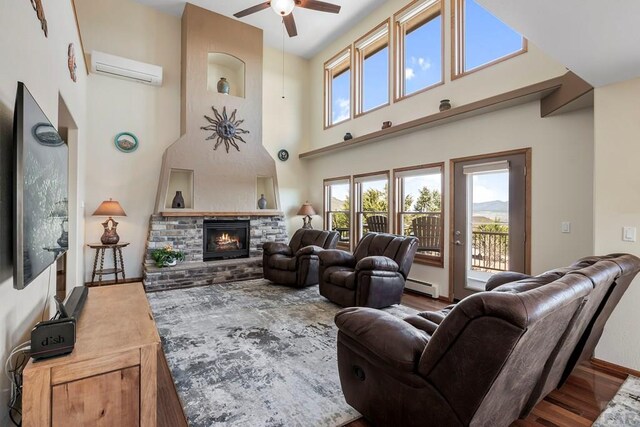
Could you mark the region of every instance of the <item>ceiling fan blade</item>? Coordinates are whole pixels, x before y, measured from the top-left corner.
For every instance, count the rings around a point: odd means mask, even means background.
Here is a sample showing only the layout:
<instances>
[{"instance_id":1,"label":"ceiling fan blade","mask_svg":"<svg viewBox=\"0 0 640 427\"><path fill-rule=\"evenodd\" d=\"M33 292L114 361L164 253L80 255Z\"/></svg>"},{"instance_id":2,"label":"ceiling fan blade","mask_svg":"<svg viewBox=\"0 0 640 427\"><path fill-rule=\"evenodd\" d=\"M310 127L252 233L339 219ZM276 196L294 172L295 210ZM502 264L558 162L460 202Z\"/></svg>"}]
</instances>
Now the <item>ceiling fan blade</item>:
<instances>
[{"instance_id":1,"label":"ceiling fan blade","mask_svg":"<svg viewBox=\"0 0 640 427\"><path fill-rule=\"evenodd\" d=\"M317 0L296 0L296 5L303 8L319 11L331 13L339 13L341 9L341 6Z\"/></svg>"},{"instance_id":2,"label":"ceiling fan blade","mask_svg":"<svg viewBox=\"0 0 640 427\"><path fill-rule=\"evenodd\" d=\"M290 14L283 17L284 24L288 33L289 37L294 37L298 35L296 26L294 18L292 13L290 13Z\"/></svg>"},{"instance_id":3,"label":"ceiling fan blade","mask_svg":"<svg viewBox=\"0 0 640 427\"><path fill-rule=\"evenodd\" d=\"M270 3L268 0L267 2L251 7L234 14L235 18L240 18L260 11L266 9L270 7Z\"/></svg>"}]
</instances>

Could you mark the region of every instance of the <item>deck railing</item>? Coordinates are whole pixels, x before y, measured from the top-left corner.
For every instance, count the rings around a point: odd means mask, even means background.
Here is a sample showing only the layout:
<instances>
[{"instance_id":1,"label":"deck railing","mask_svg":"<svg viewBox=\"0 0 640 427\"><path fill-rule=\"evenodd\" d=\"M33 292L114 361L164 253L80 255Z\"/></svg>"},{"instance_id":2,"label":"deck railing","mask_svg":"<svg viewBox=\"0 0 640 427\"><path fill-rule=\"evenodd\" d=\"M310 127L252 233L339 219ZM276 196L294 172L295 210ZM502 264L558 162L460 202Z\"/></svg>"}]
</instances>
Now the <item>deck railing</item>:
<instances>
[{"instance_id":1,"label":"deck railing","mask_svg":"<svg viewBox=\"0 0 640 427\"><path fill-rule=\"evenodd\" d=\"M472 231L472 267L474 270L489 271L507 271L509 267L508 250L509 232Z\"/></svg>"}]
</instances>

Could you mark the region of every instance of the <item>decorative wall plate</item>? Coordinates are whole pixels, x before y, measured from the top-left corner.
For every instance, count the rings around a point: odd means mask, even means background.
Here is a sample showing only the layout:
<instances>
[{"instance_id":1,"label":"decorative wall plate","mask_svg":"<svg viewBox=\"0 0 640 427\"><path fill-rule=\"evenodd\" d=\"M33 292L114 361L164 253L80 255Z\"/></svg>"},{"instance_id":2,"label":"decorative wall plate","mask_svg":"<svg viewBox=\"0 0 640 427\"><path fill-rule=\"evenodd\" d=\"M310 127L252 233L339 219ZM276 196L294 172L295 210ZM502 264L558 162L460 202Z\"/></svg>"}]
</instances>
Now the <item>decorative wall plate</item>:
<instances>
[{"instance_id":1,"label":"decorative wall plate","mask_svg":"<svg viewBox=\"0 0 640 427\"><path fill-rule=\"evenodd\" d=\"M117 134L114 140L115 145L117 149L123 152L128 153L135 151L138 147L139 143L138 139L133 133L127 132L122 132Z\"/></svg>"},{"instance_id":2,"label":"decorative wall plate","mask_svg":"<svg viewBox=\"0 0 640 427\"><path fill-rule=\"evenodd\" d=\"M237 109L232 112L231 116L227 116L226 107L223 107L222 115L212 106L215 118L212 118L206 115L204 116L207 121L209 121L210 125L201 127L202 130L208 130L214 133L205 140L217 139L213 149L216 150L223 142L228 154L230 146L235 147L237 151L240 151L237 141L247 142L239 135L244 134L249 134L250 132L239 127L245 120L237 120L236 117Z\"/></svg>"},{"instance_id":3,"label":"decorative wall plate","mask_svg":"<svg viewBox=\"0 0 640 427\"><path fill-rule=\"evenodd\" d=\"M77 66L75 54L75 48L73 43L68 44L68 67L70 75L70 77L75 83L77 80Z\"/></svg>"},{"instance_id":4,"label":"decorative wall plate","mask_svg":"<svg viewBox=\"0 0 640 427\"><path fill-rule=\"evenodd\" d=\"M278 153L278 159L284 162L285 160L286 162L289 158L289 154L287 150L285 149L281 149Z\"/></svg>"}]
</instances>

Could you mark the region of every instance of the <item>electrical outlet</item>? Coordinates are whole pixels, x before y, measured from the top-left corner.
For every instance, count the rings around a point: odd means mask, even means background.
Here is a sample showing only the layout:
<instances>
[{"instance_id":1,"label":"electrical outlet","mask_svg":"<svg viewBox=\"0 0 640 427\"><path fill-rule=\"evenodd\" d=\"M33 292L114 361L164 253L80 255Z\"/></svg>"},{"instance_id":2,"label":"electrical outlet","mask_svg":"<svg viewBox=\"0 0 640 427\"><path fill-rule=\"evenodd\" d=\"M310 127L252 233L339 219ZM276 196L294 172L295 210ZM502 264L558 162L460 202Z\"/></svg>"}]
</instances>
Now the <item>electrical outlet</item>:
<instances>
[{"instance_id":1,"label":"electrical outlet","mask_svg":"<svg viewBox=\"0 0 640 427\"><path fill-rule=\"evenodd\" d=\"M636 227L625 227L627 226L623 227L623 233L622 240L626 242L636 242Z\"/></svg>"},{"instance_id":2,"label":"electrical outlet","mask_svg":"<svg viewBox=\"0 0 640 427\"><path fill-rule=\"evenodd\" d=\"M564 233L571 233L571 222L566 221L561 223L561 232Z\"/></svg>"}]
</instances>

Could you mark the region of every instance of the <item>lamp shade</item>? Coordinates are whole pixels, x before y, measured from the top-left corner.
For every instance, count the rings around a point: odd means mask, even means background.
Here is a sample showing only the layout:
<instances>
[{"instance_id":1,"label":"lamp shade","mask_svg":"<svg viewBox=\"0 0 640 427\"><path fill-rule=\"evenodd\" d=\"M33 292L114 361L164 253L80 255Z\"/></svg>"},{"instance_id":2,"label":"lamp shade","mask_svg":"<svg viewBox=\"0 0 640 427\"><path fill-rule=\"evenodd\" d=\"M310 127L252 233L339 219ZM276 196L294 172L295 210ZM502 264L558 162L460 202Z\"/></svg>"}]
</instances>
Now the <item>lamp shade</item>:
<instances>
[{"instance_id":1,"label":"lamp shade","mask_svg":"<svg viewBox=\"0 0 640 427\"><path fill-rule=\"evenodd\" d=\"M313 216L317 214L316 213L312 206L309 202L305 202L301 207L298 212L297 215L309 216Z\"/></svg>"},{"instance_id":2,"label":"lamp shade","mask_svg":"<svg viewBox=\"0 0 640 427\"><path fill-rule=\"evenodd\" d=\"M103 201L92 215L95 216L106 216L110 217L119 216L126 216L125 212L118 201L110 199L106 201Z\"/></svg>"}]
</instances>

